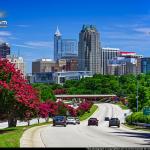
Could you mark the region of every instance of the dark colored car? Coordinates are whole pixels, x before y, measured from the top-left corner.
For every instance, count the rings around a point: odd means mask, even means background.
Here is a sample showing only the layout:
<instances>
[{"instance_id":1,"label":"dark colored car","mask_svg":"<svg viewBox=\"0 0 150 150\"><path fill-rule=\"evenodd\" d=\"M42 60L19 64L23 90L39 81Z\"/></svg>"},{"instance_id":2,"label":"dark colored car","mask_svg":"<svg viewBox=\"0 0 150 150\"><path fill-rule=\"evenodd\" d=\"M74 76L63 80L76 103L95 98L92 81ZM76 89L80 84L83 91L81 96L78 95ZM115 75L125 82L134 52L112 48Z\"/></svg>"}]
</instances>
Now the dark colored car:
<instances>
[{"instance_id":1,"label":"dark colored car","mask_svg":"<svg viewBox=\"0 0 150 150\"><path fill-rule=\"evenodd\" d=\"M111 118L109 121L109 127L113 126L117 126L120 127L120 120L117 118Z\"/></svg>"},{"instance_id":2,"label":"dark colored car","mask_svg":"<svg viewBox=\"0 0 150 150\"><path fill-rule=\"evenodd\" d=\"M75 117L76 123L79 124L80 124L80 119L77 117Z\"/></svg>"},{"instance_id":3,"label":"dark colored car","mask_svg":"<svg viewBox=\"0 0 150 150\"><path fill-rule=\"evenodd\" d=\"M109 117L105 117L104 121L105 119L105 121L109 121Z\"/></svg>"},{"instance_id":4,"label":"dark colored car","mask_svg":"<svg viewBox=\"0 0 150 150\"><path fill-rule=\"evenodd\" d=\"M66 126L66 117L64 116L55 116L53 119L53 126L60 125L64 126L65 128Z\"/></svg>"},{"instance_id":5,"label":"dark colored car","mask_svg":"<svg viewBox=\"0 0 150 150\"><path fill-rule=\"evenodd\" d=\"M99 126L98 125L98 119L96 118L90 118L88 121L88 126L93 125Z\"/></svg>"}]
</instances>

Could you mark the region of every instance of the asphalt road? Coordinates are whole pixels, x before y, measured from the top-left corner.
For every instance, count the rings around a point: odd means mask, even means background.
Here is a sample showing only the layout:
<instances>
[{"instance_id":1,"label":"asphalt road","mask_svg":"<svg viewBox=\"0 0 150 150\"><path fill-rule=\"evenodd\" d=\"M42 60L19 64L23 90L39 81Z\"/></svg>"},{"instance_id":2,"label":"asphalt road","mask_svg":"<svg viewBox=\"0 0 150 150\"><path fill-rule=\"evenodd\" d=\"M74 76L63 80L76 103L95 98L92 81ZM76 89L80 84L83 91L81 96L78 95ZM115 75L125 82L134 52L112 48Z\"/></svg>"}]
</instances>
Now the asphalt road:
<instances>
[{"instance_id":1,"label":"asphalt road","mask_svg":"<svg viewBox=\"0 0 150 150\"><path fill-rule=\"evenodd\" d=\"M67 125L67 127L63 127L59 126L54 127L51 125L43 128L41 131L40 135L43 143L44 143L45 147L149 147L150 145L150 133L145 132L143 131L139 131L131 130L127 128L122 125L121 126L120 128L116 127L108 127L108 122L103 120L105 116L112 117L116 117L120 118L121 122L124 122L124 111L119 107L115 105L106 103L104 104L98 104L99 109L94 114L92 117L97 117L99 120L99 126L87 126L87 120L80 123L82 124L78 125Z\"/></svg>"}]
</instances>

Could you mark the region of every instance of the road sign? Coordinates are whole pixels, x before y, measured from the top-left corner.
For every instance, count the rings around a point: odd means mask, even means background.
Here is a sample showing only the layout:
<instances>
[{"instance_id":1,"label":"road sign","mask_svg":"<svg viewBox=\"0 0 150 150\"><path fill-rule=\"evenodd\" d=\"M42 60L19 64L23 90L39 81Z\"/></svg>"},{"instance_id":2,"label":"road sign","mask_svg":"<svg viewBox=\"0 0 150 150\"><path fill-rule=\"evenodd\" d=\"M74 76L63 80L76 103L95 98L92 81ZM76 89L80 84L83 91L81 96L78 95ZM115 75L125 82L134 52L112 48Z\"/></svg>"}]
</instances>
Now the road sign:
<instances>
[{"instance_id":1,"label":"road sign","mask_svg":"<svg viewBox=\"0 0 150 150\"><path fill-rule=\"evenodd\" d=\"M143 110L143 114L146 115L150 115L150 107L144 107Z\"/></svg>"}]
</instances>

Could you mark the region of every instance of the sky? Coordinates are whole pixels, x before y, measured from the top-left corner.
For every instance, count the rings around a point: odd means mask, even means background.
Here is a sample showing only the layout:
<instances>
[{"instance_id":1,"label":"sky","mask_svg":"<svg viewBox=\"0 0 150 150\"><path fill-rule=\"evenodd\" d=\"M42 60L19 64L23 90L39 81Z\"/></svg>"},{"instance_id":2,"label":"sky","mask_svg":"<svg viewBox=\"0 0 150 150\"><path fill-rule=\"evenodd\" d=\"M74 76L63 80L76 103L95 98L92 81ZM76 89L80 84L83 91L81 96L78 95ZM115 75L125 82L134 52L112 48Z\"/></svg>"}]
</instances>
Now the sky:
<instances>
[{"instance_id":1,"label":"sky","mask_svg":"<svg viewBox=\"0 0 150 150\"><path fill-rule=\"evenodd\" d=\"M9 23L7 28L0 28L0 41L8 42L11 47L11 54L19 55L23 57L25 61L26 65L26 72L31 74L32 66L32 61L42 58L48 58L53 59L54 48L53 39L56 28L58 26L63 38L71 38L79 40L79 33L84 23L85 24L91 24L95 25L100 34L101 47L106 47L119 48L125 51L131 51L136 52L147 57L150 56L150 0L0 0L0 20L5 20Z\"/></svg>"}]
</instances>

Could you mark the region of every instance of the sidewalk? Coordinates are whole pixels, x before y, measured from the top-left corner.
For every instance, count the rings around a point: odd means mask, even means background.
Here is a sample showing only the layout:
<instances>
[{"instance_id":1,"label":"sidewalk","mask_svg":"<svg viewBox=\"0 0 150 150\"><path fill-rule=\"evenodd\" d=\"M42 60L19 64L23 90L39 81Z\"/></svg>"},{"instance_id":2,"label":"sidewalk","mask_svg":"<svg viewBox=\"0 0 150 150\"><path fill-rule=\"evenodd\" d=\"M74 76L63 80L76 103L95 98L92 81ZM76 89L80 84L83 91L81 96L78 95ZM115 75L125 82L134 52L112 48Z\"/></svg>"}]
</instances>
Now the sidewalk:
<instances>
[{"instance_id":1,"label":"sidewalk","mask_svg":"<svg viewBox=\"0 0 150 150\"><path fill-rule=\"evenodd\" d=\"M50 126L48 125L43 125L43 126L39 126L31 128L25 131L22 136L20 140L20 148L27 147L25 148L30 147L45 147L41 139L41 135L40 134L43 128L43 127Z\"/></svg>"}]
</instances>

